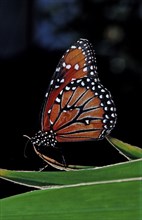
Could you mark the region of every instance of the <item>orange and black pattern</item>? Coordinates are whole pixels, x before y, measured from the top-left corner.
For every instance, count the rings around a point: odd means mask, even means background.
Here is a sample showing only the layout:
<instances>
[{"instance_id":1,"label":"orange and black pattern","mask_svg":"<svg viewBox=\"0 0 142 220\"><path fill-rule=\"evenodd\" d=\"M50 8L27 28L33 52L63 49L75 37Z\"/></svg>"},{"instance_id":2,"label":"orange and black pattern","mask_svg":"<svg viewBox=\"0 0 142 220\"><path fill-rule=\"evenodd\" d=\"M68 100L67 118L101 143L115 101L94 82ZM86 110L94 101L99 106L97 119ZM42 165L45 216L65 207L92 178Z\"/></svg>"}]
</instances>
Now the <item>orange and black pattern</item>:
<instances>
[{"instance_id":1,"label":"orange and black pattern","mask_svg":"<svg viewBox=\"0 0 142 220\"><path fill-rule=\"evenodd\" d=\"M96 62L95 53L92 46L87 39L80 39L68 49L61 59L52 78L47 92L45 96L45 102L42 115L41 129L31 140L34 145L42 146L40 145L49 146L55 146L57 142L62 142L96 140L103 139L105 135L109 134L114 127L116 123L116 109L110 93L100 82L98 76Z\"/></svg>"}]
</instances>

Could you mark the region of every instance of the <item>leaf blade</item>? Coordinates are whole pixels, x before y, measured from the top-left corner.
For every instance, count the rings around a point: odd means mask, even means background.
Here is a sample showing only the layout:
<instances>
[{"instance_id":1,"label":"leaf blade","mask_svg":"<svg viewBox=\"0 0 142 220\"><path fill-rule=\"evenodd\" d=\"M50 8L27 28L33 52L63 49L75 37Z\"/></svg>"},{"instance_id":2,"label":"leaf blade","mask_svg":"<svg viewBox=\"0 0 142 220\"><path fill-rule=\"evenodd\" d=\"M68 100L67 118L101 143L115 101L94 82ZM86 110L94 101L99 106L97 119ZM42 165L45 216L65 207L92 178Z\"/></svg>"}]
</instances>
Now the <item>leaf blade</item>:
<instances>
[{"instance_id":1,"label":"leaf blade","mask_svg":"<svg viewBox=\"0 0 142 220\"><path fill-rule=\"evenodd\" d=\"M50 172L20 171L0 170L0 175L1 177L14 182L29 186L32 186L36 188L41 188L49 187L57 185L67 185L76 184L84 182L92 182L97 181L114 180L128 178L142 177L142 159L138 159L140 160L128 161L128 162L111 165L99 168L74 171L64 172L60 171L54 172Z\"/></svg>"},{"instance_id":2,"label":"leaf blade","mask_svg":"<svg viewBox=\"0 0 142 220\"><path fill-rule=\"evenodd\" d=\"M2 200L2 219L12 220L11 219L17 220L23 219L27 220L34 219L47 219L51 220L60 219L71 219L78 220L80 219L85 220L87 219L92 220L96 219L115 220L121 219L122 220L131 220L135 219L139 220L142 216L140 210L141 201L140 200L140 196L142 192L140 181L129 181L127 182L122 182L103 184L99 184L87 186L83 186L64 188L57 189L39 190L32 192L8 198Z\"/></svg>"},{"instance_id":3,"label":"leaf blade","mask_svg":"<svg viewBox=\"0 0 142 220\"><path fill-rule=\"evenodd\" d=\"M136 146L131 145L120 140L116 138L110 137L112 136L107 136L106 138L109 143L114 147L124 156L129 160L133 159L137 159L142 158L142 149Z\"/></svg>"}]
</instances>

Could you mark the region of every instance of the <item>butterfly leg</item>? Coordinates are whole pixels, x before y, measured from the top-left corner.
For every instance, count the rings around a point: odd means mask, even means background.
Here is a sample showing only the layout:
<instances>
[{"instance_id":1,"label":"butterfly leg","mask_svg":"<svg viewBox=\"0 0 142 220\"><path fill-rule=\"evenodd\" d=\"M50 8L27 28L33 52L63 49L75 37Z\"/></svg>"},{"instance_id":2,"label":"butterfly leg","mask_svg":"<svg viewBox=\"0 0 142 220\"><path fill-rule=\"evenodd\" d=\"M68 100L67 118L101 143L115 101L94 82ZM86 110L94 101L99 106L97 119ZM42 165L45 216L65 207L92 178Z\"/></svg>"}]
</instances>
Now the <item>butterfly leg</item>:
<instances>
[{"instance_id":1,"label":"butterfly leg","mask_svg":"<svg viewBox=\"0 0 142 220\"><path fill-rule=\"evenodd\" d=\"M46 169L49 165L47 163L45 166L39 169L39 173L40 172Z\"/></svg>"},{"instance_id":2,"label":"butterfly leg","mask_svg":"<svg viewBox=\"0 0 142 220\"><path fill-rule=\"evenodd\" d=\"M67 165L65 157L63 151L62 147L57 147L59 148L56 148L59 152L61 156L62 160L61 164L66 168L69 166Z\"/></svg>"},{"instance_id":3,"label":"butterfly leg","mask_svg":"<svg viewBox=\"0 0 142 220\"><path fill-rule=\"evenodd\" d=\"M62 158L62 163L66 168L67 166L67 164L64 156L61 150Z\"/></svg>"}]
</instances>

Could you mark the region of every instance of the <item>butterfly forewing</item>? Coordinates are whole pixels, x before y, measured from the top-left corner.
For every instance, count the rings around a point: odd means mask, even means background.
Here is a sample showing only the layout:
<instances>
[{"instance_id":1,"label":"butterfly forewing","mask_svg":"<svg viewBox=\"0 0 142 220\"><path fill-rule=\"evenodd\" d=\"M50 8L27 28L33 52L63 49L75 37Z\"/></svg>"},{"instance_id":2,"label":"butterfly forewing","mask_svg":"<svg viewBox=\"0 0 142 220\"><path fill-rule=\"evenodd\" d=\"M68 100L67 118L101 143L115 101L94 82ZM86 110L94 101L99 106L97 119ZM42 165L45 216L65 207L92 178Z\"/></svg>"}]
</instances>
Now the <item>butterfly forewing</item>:
<instances>
[{"instance_id":1,"label":"butterfly forewing","mask_svg":"<svg viewBox=\"0 0 142 220\"><path fill-rule=\"evenodd\" d=\"M76 141L93 140L101 139L112 130L116 122L116 110L110 92L101 84L96 71L96 64L94 52L91 44L87 41L89 40L81 39L78 41L68 49L61 59L57 67L50 84L46 98L42 116L42 131L46 132L47 131L53 130L56 135L56 140L60 142L72 141Z\"/></svg>"},{"instance_id":2,"label":"butterfly forewing","mask_svg":"<svg viewBox=\"0 0 142 220\"><path fill-rule=\"evenodd\" d=\"M54 73L49 86L48 91L46 94L42 117L42 130L50 130L50 123L48 115L48 112L54 103L56 99L59 94L63 89L66 86L72 81L76 79L82 79L80 78L85 77L89 74L91 75L89 76L97 77L97 75L96 68L97 70L94 52L91 45L88 40L84 39L80 39L71 46L65 53L61 59Z\"/></svg>"}]
</instances>

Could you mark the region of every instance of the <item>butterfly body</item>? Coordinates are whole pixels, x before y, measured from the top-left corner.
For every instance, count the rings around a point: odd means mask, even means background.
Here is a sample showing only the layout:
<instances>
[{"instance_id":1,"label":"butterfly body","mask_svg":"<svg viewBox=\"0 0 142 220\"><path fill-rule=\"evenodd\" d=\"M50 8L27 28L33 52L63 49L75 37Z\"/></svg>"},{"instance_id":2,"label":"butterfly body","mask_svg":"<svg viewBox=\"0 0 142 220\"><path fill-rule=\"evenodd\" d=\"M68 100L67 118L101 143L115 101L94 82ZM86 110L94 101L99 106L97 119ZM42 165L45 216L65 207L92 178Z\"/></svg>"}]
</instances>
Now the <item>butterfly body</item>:
<instances>
[{"instance_id":1,"label":"butterfly body","mask_svg":"<svg viewBox=\"0 0 142 220\"><path fill-rule=\"evenodd\" d=\"M33 144L39 147L43 145L48 146L55 147L57 142L71 142L82 141L99 140L104 138L108 134L109 134L114 127L116 123L116 110L115 105L110 93L100 82L98 76L96 62L95 53L92 46L87 39L80 39L71 46L65 53L61 59L58 65L52 78L47 92L45 96L45 101L43 110L42 115L41 125L41 129L31 140Z\"/></svg>"}]
</instances>

